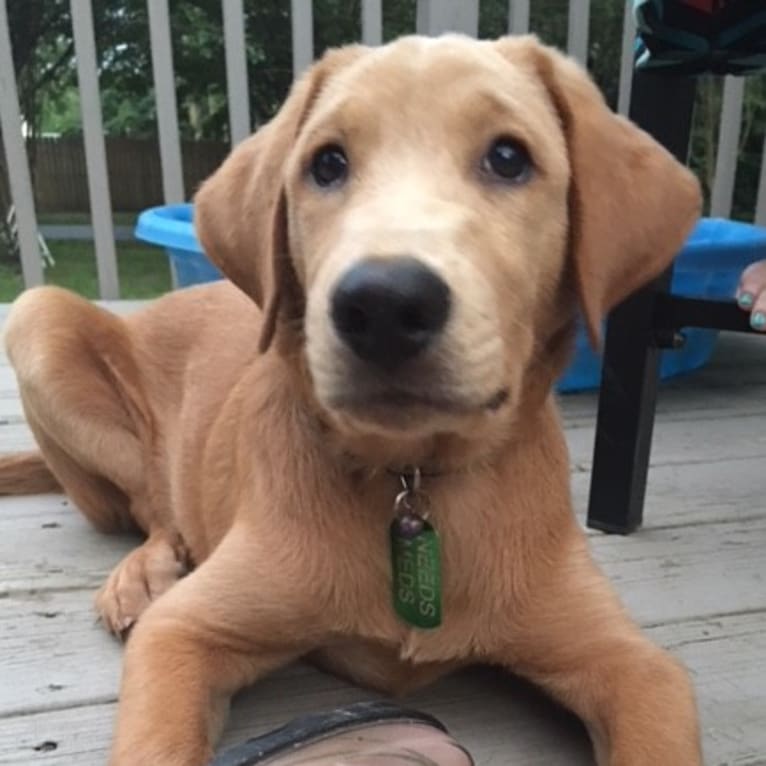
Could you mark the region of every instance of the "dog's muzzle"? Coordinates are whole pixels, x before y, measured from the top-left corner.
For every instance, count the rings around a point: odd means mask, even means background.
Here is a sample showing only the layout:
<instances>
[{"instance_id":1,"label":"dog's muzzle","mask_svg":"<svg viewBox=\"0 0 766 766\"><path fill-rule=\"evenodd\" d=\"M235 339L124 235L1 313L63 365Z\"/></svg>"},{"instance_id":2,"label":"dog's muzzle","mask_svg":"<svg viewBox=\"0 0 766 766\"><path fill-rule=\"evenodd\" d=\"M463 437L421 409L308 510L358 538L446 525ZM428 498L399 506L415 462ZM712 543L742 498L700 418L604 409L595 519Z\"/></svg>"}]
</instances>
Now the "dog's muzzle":
<instances>
[{"instance_id":1,"label":"dog's muzzle","mask_svg":"<svg viewBox=\"0 0 766 766\"><path fill-rule=\"evenodd\" d=\"M348 270L336 285L331 298L331 312L333 324L340 339L360 360L391 373L406 362L423 353L438 337L447 323L451 304L449 288L440 277L415 258L407 256L367 258Z\"/></svg>"}]
</instances>

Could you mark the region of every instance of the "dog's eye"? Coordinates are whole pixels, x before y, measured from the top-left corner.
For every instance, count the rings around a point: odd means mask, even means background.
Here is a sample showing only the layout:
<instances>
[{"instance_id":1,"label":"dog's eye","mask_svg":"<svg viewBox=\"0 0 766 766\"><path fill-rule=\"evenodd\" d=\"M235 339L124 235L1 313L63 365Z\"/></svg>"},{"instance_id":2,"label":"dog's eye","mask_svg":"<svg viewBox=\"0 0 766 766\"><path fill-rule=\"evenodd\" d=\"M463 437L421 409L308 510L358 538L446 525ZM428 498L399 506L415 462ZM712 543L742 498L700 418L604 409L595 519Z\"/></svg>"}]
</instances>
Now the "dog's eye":
<instances>
[{"instance_id":1,"label":"dog's eye","mask_svg":"<svg viewBox=\"0 0 766 766\"><path fill-rule=\"evenodd\" d=\"M527 179L532 167L531 160L527 151L521 143L509 138L500 138L494 142L482 160L482 167L484 171L507 181L522 181Z\"/></svg>"},{"instance_id":2,"label":"dog's eye","mask_svg":"<svg viewBox=\"0 0 766 766\"><path fill-rule=\"evenodd\" d=\"M328 145L318 150L311 161L310 173L317 186L324 187L342 184L348 175L348 160L342 148L336 145Z\"/></svg>"}]
</instances>

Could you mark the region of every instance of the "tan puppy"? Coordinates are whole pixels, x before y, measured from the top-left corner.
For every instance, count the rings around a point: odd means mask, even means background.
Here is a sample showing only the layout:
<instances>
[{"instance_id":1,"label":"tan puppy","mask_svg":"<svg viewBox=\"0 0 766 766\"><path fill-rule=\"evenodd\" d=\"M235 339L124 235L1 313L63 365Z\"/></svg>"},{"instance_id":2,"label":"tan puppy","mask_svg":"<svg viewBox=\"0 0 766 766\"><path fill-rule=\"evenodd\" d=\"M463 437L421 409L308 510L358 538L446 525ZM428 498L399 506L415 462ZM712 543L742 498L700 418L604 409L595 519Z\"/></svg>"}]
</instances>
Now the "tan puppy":
<instances>
[{"instance_id":1,"label":"tan puppy","mask_svg":"<svg viewBox=\"0 0 766 766\"><path fill-rule=\"evenodd\" d=\"M175 293L123 321L64 291L45 287L20 296L8 320L7 347L19 379L25 409L48 469L89 519L106 532L137 524L148 539L115 570L96 600L103 619L117 633L137 623L128 642L112 765L199 766L210 758L231 694L276 668L307 654L356 681L394 692L404 691L476 660L507 667L541 685L584 719L592 735L598 764L613 766L693 766L702 762L694 701L686 671L642 636L593 562L571 508L566 447L550 388L566 361L578 307L596 339L604 312L667 267L697 217L701 197L694 177L645 134L609 111L595 87L575 64L529 37L483 43L452 35L441 39L406 38L376 50L353 47L329 53L297 83L276 119L238 147L197 195L197 226L206 251L232 281ZM404 466L419 466L441 547L443 624L432 631L413 628L394 613L388 536ZM3 461L0 488L32 491L54 483L36 454Z\"/></svg>"}]
</instances>

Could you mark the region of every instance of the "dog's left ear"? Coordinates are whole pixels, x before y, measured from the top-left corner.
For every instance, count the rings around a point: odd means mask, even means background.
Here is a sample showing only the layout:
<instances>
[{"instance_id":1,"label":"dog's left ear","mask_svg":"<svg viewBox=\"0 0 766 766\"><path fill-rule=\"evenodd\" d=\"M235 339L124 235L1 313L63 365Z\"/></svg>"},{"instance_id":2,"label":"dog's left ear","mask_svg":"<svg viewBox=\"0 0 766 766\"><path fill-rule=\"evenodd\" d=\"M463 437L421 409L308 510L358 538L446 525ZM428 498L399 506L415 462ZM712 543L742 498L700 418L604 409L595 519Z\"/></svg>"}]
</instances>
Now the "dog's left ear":
<instances>
[{"instance_id":1,"label":"dog's left ear","mask_svg":"<svg viewBox=\"0 0 766 766\"><path fill-rule=\"evenodd\" d=\"M497 43L502 54L513 63L529 68L545 85L559 117L567 144L571 173L569 200L570 251L581 305L593 345L599 344L601 320L610 309L636 290L663 272L671 263L699 216L701 205L700 186L695 176L649 135L608 108L599 90L581 67L563 54L542 45L532 36L505 38Z\"/></svg>"},{"instance_id":2,"label":"dog's left ear","mask_svg":"<svg viewBox=\"0 0 766 766\"><path fill-rule=\"evenodd\" d=\"M327 53L294 84L286 101L276 116L253 135L237 146L214 174L204 182L195 196L195 228L205 253L215 265L263 310L263 322L259 345L261 352L268 348L276 332L278 319L283 315L296 315L301 308L286 305L300 303L302 299L290 258L287 228L287 204L284 189L285 167L292 148L321 90L332 75L358 58L366 49L362 46L350 46Z\"/></svg>"}]
</instances>

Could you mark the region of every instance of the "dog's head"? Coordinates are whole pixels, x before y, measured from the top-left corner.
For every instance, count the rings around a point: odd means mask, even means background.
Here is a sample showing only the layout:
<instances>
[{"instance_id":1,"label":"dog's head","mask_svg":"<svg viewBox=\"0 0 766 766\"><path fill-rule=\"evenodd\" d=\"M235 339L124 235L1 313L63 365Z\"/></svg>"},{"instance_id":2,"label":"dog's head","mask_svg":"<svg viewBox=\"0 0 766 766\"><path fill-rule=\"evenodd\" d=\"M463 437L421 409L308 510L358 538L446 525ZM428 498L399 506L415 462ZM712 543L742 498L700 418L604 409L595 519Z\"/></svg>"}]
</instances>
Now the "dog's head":
<instances>
[{"instance_id":1,"label":"dog's head","mask_svg":"<svg viewBox=\"0 0 766 766\"><path fill-rule=\"evenodd\" d=\"M328 53L297 83L276 118L238 148L196 196L197 225L204 248L225 274L265 310L261 341L264 350L276 334L285 342L302 343L316 401L340 431L404 437L454 434L479 437L503 428L534 392L546 392L566 361L563 352L579 308L595 342L602 318L611 307L668 266L698 215L701 195L694 177L646 134L611 112L586 74L569 59L525 36L486 43L449 35L439 39L406 38L378 49L351 47Z\"/></svg>"}]
</instances>

